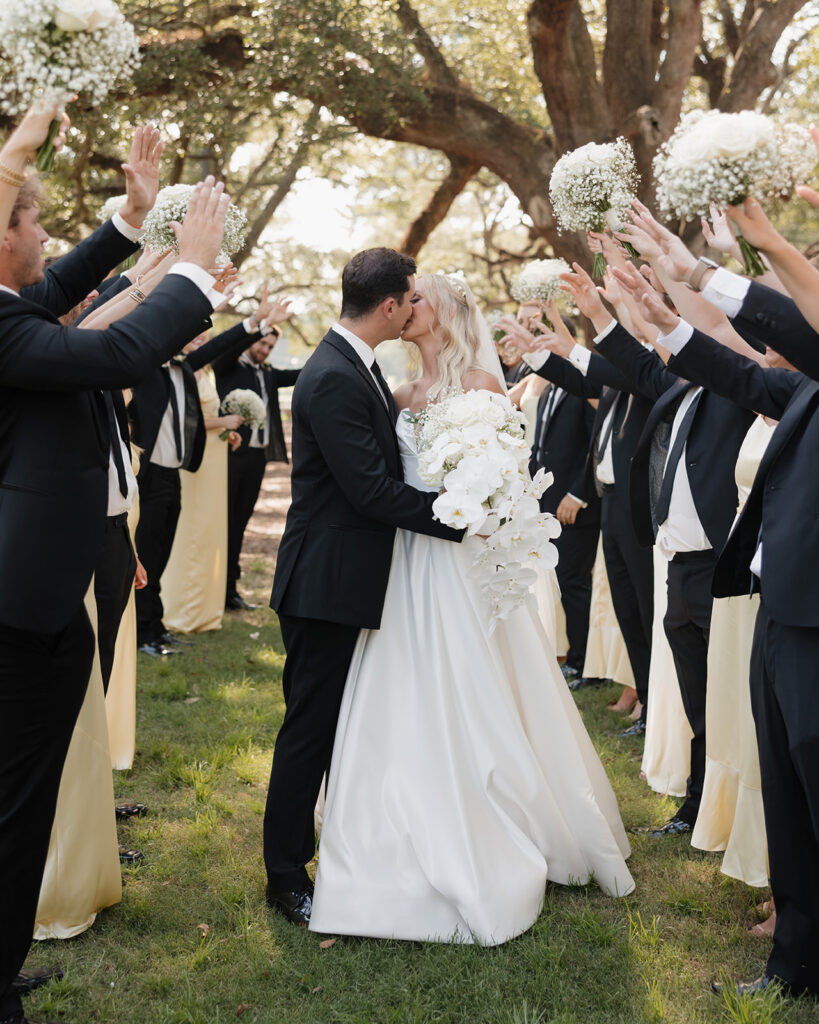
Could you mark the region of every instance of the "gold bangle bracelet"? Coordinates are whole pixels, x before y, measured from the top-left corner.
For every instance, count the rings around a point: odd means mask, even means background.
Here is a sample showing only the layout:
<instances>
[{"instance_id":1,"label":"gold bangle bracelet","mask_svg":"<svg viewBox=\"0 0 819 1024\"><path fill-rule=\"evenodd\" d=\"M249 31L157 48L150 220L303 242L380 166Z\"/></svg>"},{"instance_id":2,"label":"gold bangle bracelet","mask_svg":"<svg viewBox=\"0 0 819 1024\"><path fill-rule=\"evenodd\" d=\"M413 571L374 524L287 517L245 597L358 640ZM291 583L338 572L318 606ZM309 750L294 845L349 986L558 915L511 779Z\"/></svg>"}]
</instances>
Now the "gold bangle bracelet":
<instances>
[{"instance_id":1,"label":"gold bangle bracelet","mask_svg":"<svg viewBox=\"0 0 819 1024\"><path fill-rule=\"evenodd\" d=\"M0 181L19 188L27 181L27 175L15 171L7 166L4 162L0 161Z\"/></svg>"}]
</instances>

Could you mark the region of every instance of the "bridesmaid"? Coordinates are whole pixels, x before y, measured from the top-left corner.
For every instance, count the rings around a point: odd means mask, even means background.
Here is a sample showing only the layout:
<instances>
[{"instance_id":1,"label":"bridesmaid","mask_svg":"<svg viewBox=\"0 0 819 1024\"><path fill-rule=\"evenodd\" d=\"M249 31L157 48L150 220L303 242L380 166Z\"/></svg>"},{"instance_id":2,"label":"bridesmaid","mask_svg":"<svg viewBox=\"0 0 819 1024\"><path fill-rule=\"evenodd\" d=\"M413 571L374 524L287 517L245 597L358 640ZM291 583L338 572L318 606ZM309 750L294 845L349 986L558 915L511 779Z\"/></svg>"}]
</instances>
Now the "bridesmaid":
<instances>
[{"instance_id":1,"label":"bridesmaid","mask_svg":"<svg viewBox=\"0 0 819 1024\"><path fill-rule=\"evenodd\" d=\"M612 710L629 712L635 705L637 698L633 674L625 645L614 613L606 571L601 539L598 544L598 550L593 569L589 633L583 674L585 678L610 680L623 685L623 691L619 700L608 707Z\"/></svg>"},{"instance_id":2,"label":"bridesmaid","mask_svg":"<svg viewBox=\"0 0 819 1024\"><path fill-rule=\"evenodd\" d=\"M196 473L181 472L181 511L170 558L161 582L165 610L164 621L170 629L186 633L221 629L227 573L227 444L220 438L223 431L229 431L228 442L234 450L242 442L236 428L244 421L237 415L219 415L220 402L212 369L208 366L197 372L198 389L207 435L205 450L200 468ZM201 346L209 336L204 332L184 351Z\"/></svg>"}]
</instances>

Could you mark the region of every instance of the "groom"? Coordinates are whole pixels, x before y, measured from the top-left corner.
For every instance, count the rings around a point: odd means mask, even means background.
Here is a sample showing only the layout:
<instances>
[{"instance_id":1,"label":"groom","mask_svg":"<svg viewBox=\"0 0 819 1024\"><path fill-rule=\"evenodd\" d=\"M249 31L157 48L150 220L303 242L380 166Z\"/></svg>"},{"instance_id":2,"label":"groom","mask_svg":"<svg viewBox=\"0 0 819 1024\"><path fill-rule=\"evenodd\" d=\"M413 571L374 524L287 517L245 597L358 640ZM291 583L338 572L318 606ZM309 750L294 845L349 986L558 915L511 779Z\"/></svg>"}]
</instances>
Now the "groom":
<instances>
[{"instance_id":1,"label":"groom","mask_svg":"<svg viewBox=\"0 0 819 1024\"><path fill-rule=\"evenodd\" d=\"M313 813L324 773L328 772L343 689L360 629L379 629L388 580L396 527L459 542L463 534L433 520L432 505L436 496L405 485L395 429L397 408L373 352L382 341L397 338L411 316L416 266L414 259L383 247L357 253L342 273L342 308L339 320L328 332L302 372L292 398L292 499L279 552L270 606L278 613L287 656L282 677L286 714L276 742L264 822L264 855L268 879L267 902L295 925L309 924L313 888L305 869L315 852Z\"/></svg>"}]
</instances>

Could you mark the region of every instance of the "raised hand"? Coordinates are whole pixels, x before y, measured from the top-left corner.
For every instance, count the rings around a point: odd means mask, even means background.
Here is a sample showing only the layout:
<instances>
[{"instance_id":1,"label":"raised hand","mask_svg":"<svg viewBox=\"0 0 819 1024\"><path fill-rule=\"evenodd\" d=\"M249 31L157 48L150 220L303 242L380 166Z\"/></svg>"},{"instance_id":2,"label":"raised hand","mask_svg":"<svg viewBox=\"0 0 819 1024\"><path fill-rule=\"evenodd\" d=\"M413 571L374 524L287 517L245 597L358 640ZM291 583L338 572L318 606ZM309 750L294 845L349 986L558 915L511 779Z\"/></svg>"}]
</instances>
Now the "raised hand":
<instances>
[{"instance_id":1,"label":"raised hand","mask_svg":"<svg viewBox=\"0 0 819 1024\"><path fill-rule=\"evenodd\" d=\"M658 240L651 236L639 220L633 216L633 223L625 226L621 231L615 233L615 237L630 244L642 259L653 260L659 257L662 251Z\"/></svg>"},{"instance_id":2,"label":"raised hand","mask_svg":"<svg viewBox=\"0 0 819 1024\"><path fill-rule=\"evenodd\" d=\"M611 319L604 306L593 280L578 263L572 263L573 273L561 274L560 278L563 283L562 287L571 294L580 312L594 322L602 318L607 322Z\"/></svg>"},{"instance_id":3,"label":"raised hand","mask_svg":"<svg viewBox=\"0 0 819 1024\"><path fill-rule=\"evenodd\" d=\"M9 137L2 149L3 161L15 171L21 171L25 169L26 164L35 162L38 149L47 138L52 121L59 120L60 124L52 143L55 150L59 151L64 147L66 134L71 122L66 111L61 112L56 104L44 104L35 103L26 113L18 126Z\"/></svg>"},{"instance_id":4,"label":"raised hand","mask_svg":"<svg viewBox=\"0 0 819 1024\"><path fill-rule=\"evenodd\" d=\"M705 217L701 219L702 232L709 247L717 251L732 256L741 262L742 254L733 231L726 215L716 204L710 203L711 225Z\"/></svg>"},{"instance_id":5,"label":"raised hand","mask_svg":"<svg viewBox=\"0 0 819 1024\"><path fill-rule=\"evenodd\" d=\"M507 332L496 344L501 345L509 345L523 352L533 352L541 350L543 346L541 339L521 324L512 316L507 315L500 318L495 325L495 330L503 330Z\"/></svg>"},{"instance_id":6,"label":"raised hand","mask_svg":"<svg viewBox=\"0 0 819 1024\"><path fill-rule=\"evenodd\" d=\"M786 241L773 226L768 219L761 205L754 198L747 198L741 207L728 206L726 211L729 218L737 227L743 238L752 246L762 251L773 251L782 245L787 245Z\"/></svg>"},{"instance_id":7,"label":"raised hand","mask_svg":"<svg viewBox=\"0 0 819 1024\"><path fill-rule=\"evenodd\" d=\"M614 268L613 274L618 283L626 289L633 297L641 314L645 320L654 325L666 335L677 326L678 318L665 304L662 298L638 271L630 266L624 269Z\"/></svg>"},{"instance_id":8,"label":"raised hand","mask_svg":"<svg viewBox=\"0 0 819 1024\"><path fill-rule=\"evenodd\" d=\"M224 192L223 182L215 183L213 176L209 176L197 185L191 197L183 223L172 222L171 226L177 240L180 261L193 263L207 270L214 265L223 240L225 216L229 203L229 198Z\"/></svg>"},{"instance_id":9,"label":"raised hand","mask_svg":"<svg viewBox=\"0 0 819 1024\"><path fill-rule=\"evenodd\" d=\"M214 308L214 312L220 312L227 308L231 301L236 290L243 283L237 278L233 278L226 281L221 281L217 278L216 284L214 286L214 290L221 292L223 296L222 300Z\"/></svg>"},{"instance_id":10,"label":"raised hand","mask_svg":"<svg viewBox=\"0 0 819 1024\"><path fill-rule=\"evenodd\" d=\"M159 131L151 124L136 129L128 161L121 165L126 181L127 199L119 214L130 224L135 227L141 226L144 219L155 203L159 185L159 169L162 147Z\"/></svg>"}]
</instances>

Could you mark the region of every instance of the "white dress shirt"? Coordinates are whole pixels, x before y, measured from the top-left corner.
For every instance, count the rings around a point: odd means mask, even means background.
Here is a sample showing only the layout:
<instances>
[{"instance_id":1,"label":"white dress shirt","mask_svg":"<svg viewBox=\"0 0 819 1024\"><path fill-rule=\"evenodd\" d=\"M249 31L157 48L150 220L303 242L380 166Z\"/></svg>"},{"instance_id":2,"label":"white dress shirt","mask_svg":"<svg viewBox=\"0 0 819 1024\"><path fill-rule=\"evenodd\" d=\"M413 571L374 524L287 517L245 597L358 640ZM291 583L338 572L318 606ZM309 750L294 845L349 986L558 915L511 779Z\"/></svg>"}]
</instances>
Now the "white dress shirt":
<instances>
[{"instance_id":1,"label":"white dress shirt","mask_svg":"<svg viewBox=\"0 0 819 1024\"><path fill-rule=\"evenodd\" d=\"M179 365L166 362L165 367L169 368L172 387L176 395L179 415L179 426L181 439L182 459L177 454L173 425L173 409L169 400L161 421L155 444L150 456L150 462L166 468L180 468L184 460L185 448L185 399L183 371Z\"/></svg>"},{"instance_id":2,"label":"white dress shirt","mask_svg":"<svg viewBox=\"0 0 819 1024\"><path fill-rule=\"evenodd\" d=\"M686 446L683 450L675 472L667 520L659 526L655 543L661 554L670 561L676 553L708 550L712 547L703 528L695 506L686 467ZM673 421L666 460L666 467L684 416L703 388L693 388L686 393L677 410Z\"/></svg>"},{"instance_id":3,"label":"white dress shirt","mask_svg":"<svg viewBox=\"0 0 819 1024\"><path fill-rule=\"evenodd\" d=\"M112 445L118 443L120 446L127 487L127 494L123 496L120 489L118 475L112 447L109 456L108 481L108 505L107 516L112 517L128 512L132 506L138 489L137 481L133 471L130 455L121 435L118 421L114 418L116 429L116 437L112 437L111 441Z\"/></svg>"},{"instance_id":4,"label":"white dress shirt","mask_svg":"<svg viewBox=\"0 0 819 1024\"><path fill-rule=\"evenodd\" d=\"M751 283L749 279L722 268L718 268L710 278L701 293L705 299L723 311L730 319L737 316L747 295Z\"/></svg>"},{"instance_id":5,"label":"white dress shirt","mask_svg":"<svg viewBox=\"0 0 819 1024\"><path fill-rule=\"evenodd\" d=\"M382 398L386 406L387 401L381 387L372 371L372 367L375 361L375 354L373 349L365 342L352 332L338 323L334 323L331 329L341 336L350 344L370 374L376 386L378 393Z\"/></svg>"}]
</instances>

